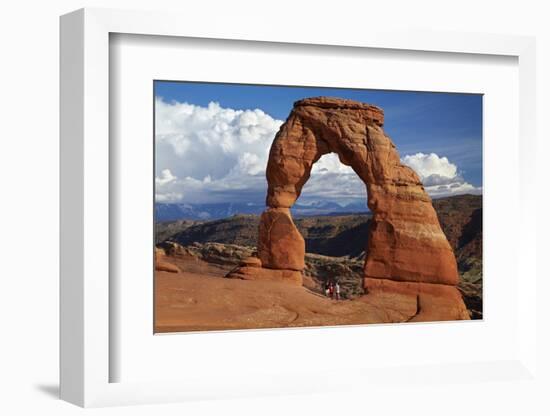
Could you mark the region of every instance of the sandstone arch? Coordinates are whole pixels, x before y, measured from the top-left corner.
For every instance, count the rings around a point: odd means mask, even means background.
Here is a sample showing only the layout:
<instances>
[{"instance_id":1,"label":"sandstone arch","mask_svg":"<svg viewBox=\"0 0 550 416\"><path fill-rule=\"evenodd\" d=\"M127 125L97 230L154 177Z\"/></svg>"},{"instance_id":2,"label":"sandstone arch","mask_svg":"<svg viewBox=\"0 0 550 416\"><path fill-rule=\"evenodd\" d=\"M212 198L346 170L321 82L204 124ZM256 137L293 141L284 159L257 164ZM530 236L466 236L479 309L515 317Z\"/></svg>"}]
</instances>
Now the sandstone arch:
<instances>
[{"instance_id":1,"label":"sandstone arch","mask_svg":"<svg viewBox=\"0 0 550 416\"><path fill-rule=\"evenodd\" d=\"M402 292L417 296L419 304L424 303L424 309L429 311L434 299L445 300L443 309L448 312L435 314L437 319L466 319L467 313L457 288L458 276L454 253L441 228L430 199L416 173L401 163L396 147L383 131L384 115L380 108L355 101L323 97L299 100L277 134L271 147L267 169L268 188L266 202L267 208L261 216L258 244L258 254L263 268L250 271L245 267L236 273L245 278L279 279L301 284L301 272L304 267L305 242L293 223L289 210L298 198L303 187L310 175L312 165L323 155L334 151L342 163L351 167L366 185L369 207L373 214L364 269L364 286L367 292Z\"/></svg>"}]
</instances>

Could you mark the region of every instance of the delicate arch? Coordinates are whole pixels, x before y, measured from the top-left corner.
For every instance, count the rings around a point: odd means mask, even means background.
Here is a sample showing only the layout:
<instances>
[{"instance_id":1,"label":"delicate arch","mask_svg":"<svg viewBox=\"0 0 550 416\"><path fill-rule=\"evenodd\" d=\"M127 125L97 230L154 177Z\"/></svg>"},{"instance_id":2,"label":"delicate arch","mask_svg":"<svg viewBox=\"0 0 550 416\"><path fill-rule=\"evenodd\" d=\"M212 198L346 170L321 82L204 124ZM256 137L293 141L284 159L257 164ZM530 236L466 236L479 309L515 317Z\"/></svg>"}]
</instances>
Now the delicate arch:
<instances>
[{"instance_id":1,"label":"delicate arch","mask_svg":"<svg viewBox=\"0 0 550 416\"><path fill-rule=\"evenodd\" d=\"M321 97L307 99L296 102L290 115L277 134L271 147L267 169L268 191L266 201L268 208L262 216L259 237L259 256L264 267L275 269L303 270L304 243L291 218L289 209L296 201L310 175L312 166L323 154L335 152L342 163L351 167L367 187L368 205L373 214L366 252L365 277L401 281L435 283L455 285L459 282L454 254L442 230L430 199L416 173L401 163L396 147L382 129L384 120L383 111L378 107L349 100Z\"/></svg>"},{"instance_id":2,"label":"delicate arch","mask_svg":"<svg viewBox=\"0 0 550 416\"><path fill-rule=\"evenodd\" d=\"M266 203L267 207L260 219L258 242L258 256L261 264L250 262L231 273L230 277L252 280L275 280L302 286L302 272L304 268L305 242L292 220L290 209L299 196L310 175L313 164L325 153L335 152L342 163L351 167L367 187L368 205L373 215L370 226L364 268L364 288L367 293L381 293L414 299L416 314L412 320L470 319L457 287L458 277L456 260L451 247L441 228L430 198L416 173L401 163L396 147L383 131L384 115L380 108L355 101L323 97L298 100L272 143L266 173L268 184Z\"/></svg>"}]
</instances>

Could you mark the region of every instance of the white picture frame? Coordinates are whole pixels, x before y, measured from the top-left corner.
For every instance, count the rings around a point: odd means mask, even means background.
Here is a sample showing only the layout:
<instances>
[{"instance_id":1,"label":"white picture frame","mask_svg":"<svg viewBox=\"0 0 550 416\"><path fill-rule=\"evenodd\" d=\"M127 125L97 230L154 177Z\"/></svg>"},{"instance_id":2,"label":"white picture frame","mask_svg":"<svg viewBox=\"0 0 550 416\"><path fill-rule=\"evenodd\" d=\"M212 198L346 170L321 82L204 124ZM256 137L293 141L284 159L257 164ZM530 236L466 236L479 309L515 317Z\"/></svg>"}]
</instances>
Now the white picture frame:
<instances>
[{"instance_id":1,"label":"white picture frame","mask_svg":"<svg viewBox=\"0 0 550 416\"><path fill-rule=\"evenodd\" d=\"M403 380L426 382L449 378L468 381L471 373L484 372L484 378L518 381L536 380L536 320L536 296L535 241L536 217L532 214L535 160L535 89L535 40L529 37L479 34L381 31L375 29L355 28L329 33L320 28L304 31L293 25L280 32L278 24L247 27L244 20L239 33L234 30L235 21L210 27L176 14L98 9L83 9L61 17L61 337L60 341L61 375L61 398L82 407L182 401L197 399L243 397L271 394L292 394L365 387L371 390L378 382L390 383L393 378ZM312 45L330 45L336 48L363 48L390 50L426 51L441 54L467 54L474 59L476 55L499 55L517 58L519 71L519 199L517 264L512 273L522 270L522 285L517 292L518 345L507 359L466 363L442 362L437 365L419 363L413 370L387 367L336 371L337 378L317 372L292 372L282 368L280 373L252 380L241 379L231 374L220 374L216 380L196 374L176 381L112 382L111 365L118 358L111 348L110 310L114 309L110 276L112 265L109 252L111 219L110 212L110 173L114 169L109 155L110 117L109 39L111 34L120 34L278 43L283 49L287 44ZM306 332L301 337L314 336Z\"/></svg>"}]
</instances>

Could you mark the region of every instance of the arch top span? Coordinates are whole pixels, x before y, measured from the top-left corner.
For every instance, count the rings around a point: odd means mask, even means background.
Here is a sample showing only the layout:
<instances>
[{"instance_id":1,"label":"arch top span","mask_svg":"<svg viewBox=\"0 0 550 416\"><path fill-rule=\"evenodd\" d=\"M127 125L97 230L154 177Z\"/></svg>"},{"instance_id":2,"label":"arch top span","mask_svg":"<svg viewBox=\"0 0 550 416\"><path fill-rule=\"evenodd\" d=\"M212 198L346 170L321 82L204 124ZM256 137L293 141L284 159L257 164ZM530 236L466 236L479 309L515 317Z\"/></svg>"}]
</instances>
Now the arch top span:
<instances>
[{"instance_id":1,"label":"arch top span","mask_svg":"<svg viewBox=\"0 0 550 416\"><path fill-rule=\"evenodd\" d=\"M294 109L310 106L323 109L344 110L360 110L364 112L363 115L366 119L382 127L384 123L384 113L381 107L352 100L328 97L312 97L296 101L293 106Z\"/></svg>"}]
</instances>

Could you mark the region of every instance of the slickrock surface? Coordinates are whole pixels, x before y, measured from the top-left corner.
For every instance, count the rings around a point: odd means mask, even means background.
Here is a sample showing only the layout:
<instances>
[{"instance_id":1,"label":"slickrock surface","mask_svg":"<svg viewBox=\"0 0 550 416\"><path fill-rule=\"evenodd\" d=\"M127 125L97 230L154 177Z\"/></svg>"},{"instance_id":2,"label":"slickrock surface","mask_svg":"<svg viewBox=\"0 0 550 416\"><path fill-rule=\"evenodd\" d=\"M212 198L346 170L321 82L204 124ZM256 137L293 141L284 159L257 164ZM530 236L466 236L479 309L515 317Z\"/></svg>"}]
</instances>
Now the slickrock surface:
<instances>
[{"instance_id":1,"label":"slickrock surface","mask_svg":"<svg viewBox=\"0 0 550 416\"><path fill-rule=\"evenodd\" d=\"M321 326L468 319L467 313L461 308L460 295L453 286L410 282L406 283L382 279L367 279L368 294L337 301L329 299L322 295L317 281L306 275L302 280L301 272L262 268L258 257L250 257L251 248L211 243L184 247L169 242L163 262L180 270L177 274L159 270L155 274L155 332L161 332L295 327L300 326ZM306 258L308 270L312 272L321 268L349 268L353 261L343 258L334 258L308 254ZM300 277L299 281L291 279L296 275ZM362 270L360 265L352 267Z\"/></svg>"},{"instance_id":2,"label":"slickrock surface","mask_svg":"<svg viewBox=\"0 0 550 416\"><path fill-rule=\"evenodd\" d=\"M177 274L160 271L155 272L155 332L170 332L293 327L406 322L413 319L417 310L417 299L407 294L380 292L351 301L335 301L313 292L304 287L279 281L259 280L251 281L223 278L224 272L220 267L200 260L194 261L189 257L172 259L182 271Z\"/></svg>"}]
</instances>

